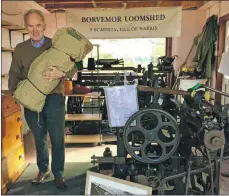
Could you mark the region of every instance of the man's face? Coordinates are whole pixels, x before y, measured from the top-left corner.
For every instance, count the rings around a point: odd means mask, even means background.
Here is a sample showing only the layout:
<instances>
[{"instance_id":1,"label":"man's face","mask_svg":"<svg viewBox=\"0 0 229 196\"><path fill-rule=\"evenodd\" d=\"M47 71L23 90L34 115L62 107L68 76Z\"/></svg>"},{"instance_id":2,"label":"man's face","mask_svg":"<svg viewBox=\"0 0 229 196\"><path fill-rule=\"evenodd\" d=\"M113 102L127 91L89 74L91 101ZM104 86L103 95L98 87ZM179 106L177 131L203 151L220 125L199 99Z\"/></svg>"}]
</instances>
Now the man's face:
<instances>
[{"instance_id":1,"label":"man's face","mask_svg":"<svg viewBox=\"0 0 229 196\"><path fill-rule=\"evenodd\" d=\"M32 13L28 15L26 21L25 20L26 24L26 28L31 39L35 42L37 42L41 40L44 34L45 26L45 24L42 19L41 16L36 13Z\"/></svg>"}]
</instances>

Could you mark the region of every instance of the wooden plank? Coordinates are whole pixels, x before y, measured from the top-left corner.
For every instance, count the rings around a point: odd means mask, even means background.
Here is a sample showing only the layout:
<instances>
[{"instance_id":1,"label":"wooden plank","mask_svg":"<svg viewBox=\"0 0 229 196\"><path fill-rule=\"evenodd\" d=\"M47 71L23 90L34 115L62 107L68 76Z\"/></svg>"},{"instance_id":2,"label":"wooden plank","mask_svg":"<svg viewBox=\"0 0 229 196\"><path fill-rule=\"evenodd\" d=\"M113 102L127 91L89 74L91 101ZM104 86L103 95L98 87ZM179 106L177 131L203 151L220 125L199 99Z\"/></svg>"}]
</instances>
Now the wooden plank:
<instances>
[{"instance_id":1,"label":"wooden plank","mask_svg":"<svg viewBox=\"0 0 229 196\"><path fill-rule=\"evenodd\" d=\"M103 134L103 140L101 141L106 142L110 142L117 141L117 136L114 134Z\"/></svg>"},{"instance_id":2,"label":"wooden plank","mask_svg":"<svg viewBox=\"0 0 229 196\"><path fill-rule=\"evenodd\" d=\"M88 70L85 69L81 70L77 70L77 72L100 72L97 70Z\"/></svg>"},{"instance_id":3,"label":"wooden plank","mask_svg":"<svg viewBox=\"0 0 229 196\"><path fill-rule=\"evenodd\" d=\"M102 120L102 115L100 114L66 114L65 117L65 121L84 121L91 120L89 121L95 120L93 121Z\"/></svg>"},{"instance_id":4,"label":"wooden plank","mask_svg":"<svg viewBox=\"0 0 229 196\"><path fill-rule=\"evenodd\" d=\"M96 95L97 94L93 94L87 93L89 94L64 94L64 96L68 96L79 97L91 97L100 98L104 98L104 96Z\"/></svg>"},{"instance_id":5,"label":"wooden plank","mask_svg":"<svg viewBox=\"0 0 229 196\"><path fill-rule=\"evenodd\" d=\"M17 30L17 32L20 32L24 34L28 34L27 30L25 29L21 30Z\"/></svg>"},{"instance_id":6,"label":"wooden plank","mask_svg":"<svg viewBox=\"0 0 229 196\"><path fill-rule=\"evenodd\" d=\"M4 52L12 52L16 49L12 48L1 47L1 50Z\"/></svg>"},{"instance_id":7,"label":"wooden plank","mask_svg":"<svg viewBox=\"0 0 229 196\"><path fill-rule=\"evenodd\" d=\"M166 56L172 56L172 38L166 38Z\"/></svg>"},{"instance_id":8,"label":"wooden plank","mask_svg":"<svg viewBox=\"0 0 229 196\"><path fill-rule=\"evenodd\" d=\"M3 20L1 22L2 27L3 26L8 26L13 25L11 23Z\"/></svg>"},{"instance_id":9,"label":"wooden plank","mask_svg":"<svg viewBox=\"0 0 229 196\"><path fill-rule=\"evenodd\" d=\"M14 25L10 25L12 26L2 26L2 28L5 28L11 30L24 30L24 28L20 26Z\"/></svg>"},{"instance_id":10,"label":"wooden plank","mask_svg":"<svg viewBox=\"0 0 229 196\"><path fill-rule=\"evenodd\" d=\"M55 0L55 4L73 4L71 3L80 4L92 4L92 0L83 0L71 1L59 0ZM95 3L115 3L115 2L119 3L123 3L123 0L95 0ZM126 3L143 3L152 2L152 0L125 0ZM35 2L44 5L49 4L53 4L53 0L40 0ZM178 2L182 2L182 4L188 3L191 4L199 4L199 2L198 0L196 1L180 1ZM153 2L156 2L157 6L160 6L163 1L164 0L160 0L156 1ZM173 3L178 1L175 1L177 0L168 0ZM202 2L206 3L209 1L204 1Z\"/></svg>"},{"instance_id":11,"label":"wooden plank","mask_svg":"<svg viewBox=\"0 0 229 196\"><path fill-rule=\"evenodd\" d=\"M114 69L103 70L103 69L89 70L83 69L84 70L79 70L76 72L84 72L99 73L114 72L120 72L122 71L125 72L123 71L130 72L133 70L116 69L118 70Z\"/></svg>"},{"instance_id":12,"label":"wooden plank","mask_svg":"<svg viewBox=\"0 0 229 196\"><path fill-rule=\"evenodd\" d=\"M44 4L46 9L59 9L78 8L94 8L94 7L91 1L85 2L80 2L76 1L78 2L67 2L69 3L64 2L60 2L53 4L53 2L46 2L46 4ZM157 7L157 2L150 0L152 1L147 1L126 1L127 5L128 8L141 7ZM97 6L97 7L104 8L119 8L123 7L123 1L95 1ZM196 9L200 7L204 4L204 1L191 1L187 3L184 3L183 5L183 9L192 8L196 8ZM182 1L162 1L160 5L160 7L168 7L181 6L182 4Z\"/></svg>"},{"instance_id":13,"label":"wooden plank","mask_svg":"<svg viewBox=\"0 0 229 196\"><path fill-rule=\"evenodd\" d=\"M25 31L25 28L21 26L13 24L9 22L2 20L1 23L2 28L8 29L11 30L18 30L16 31L20 30Z\"/></svg>"},{"instance_id":14,"label":"wooden plank","mask_svg":"<svg viewBox=\"0 0 229 196\"><path fill-rule=\"evenodd\" d=\"M102 141L102 135L98 134L94 135L66 135L65 138L65 143L98 143Z\"/></svg>"},{"instance_id":15,"label":"wooden plank","mask_svg":"<svg viewBox=\"0 0 229 196\"><path fill-rule=\"evenodd\" d=\"M157 6L159 7L162 3L164 1L157 1Z\"/></svg>"},{"instance_id":16,"label":"wooden plank","mask_svg":"<svg viewBox=\"0 0 229 196\"><path fill-rule=\"evenodd\" d=\"M62 3L67 4L78 3L78 4L82 3L87 4L91 4L92 2L92 0L81 0L73 1L59 0L55 0L55 4L64 4ZM95 3L110 3L119 2L123 3L123 0L95 0ZM136 2L137 3L148 2L152 2L152 0L125 0L126 3ZM35 2L38 2L36 3L45 4L51 4L54 2L51 0L40 0Z\"/></svg>"}]
</instances>

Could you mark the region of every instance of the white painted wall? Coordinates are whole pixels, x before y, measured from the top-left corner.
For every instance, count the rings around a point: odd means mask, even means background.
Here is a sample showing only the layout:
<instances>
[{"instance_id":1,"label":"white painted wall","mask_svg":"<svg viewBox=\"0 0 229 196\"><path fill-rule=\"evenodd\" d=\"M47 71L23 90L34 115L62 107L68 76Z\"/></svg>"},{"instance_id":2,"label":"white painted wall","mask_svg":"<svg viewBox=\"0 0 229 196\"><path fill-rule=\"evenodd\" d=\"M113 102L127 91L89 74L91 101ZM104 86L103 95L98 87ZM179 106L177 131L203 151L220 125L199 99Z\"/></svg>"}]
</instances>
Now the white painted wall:
<instances>
[{"instance_id":1,"label":"white painted wall","mask_svg":"<svg viewBox=\"0 0 229 196\"><path fill-rule=\"evenodd\" d=\"M46 28L45 35L51 38L52 38L58 28L65 27L66 25L66 16L65 12L58 12L54 13L54 12L50 14L45 14L46 24Z\"/></svg>"},{"instance_id":2,"label":"white painted wall","mask_svg":"<svg viewBox=\"0 0 229 196\"><path fill-rule=\"evenodd\" d=\"M184 62L192 46L194 38L200 33L201 33L203 27L205 23L205 13L202 9L198 11L194 10L192 11L182 11L182 17L181 32L181 36L177 38L173 38L172 41L172 55L178 55L178 59L174 62L174 67L177 71ZM189 58L189 63L190 61L191 63L190 58L191 60L194 54L195 53L192 53Z\"/></svg>"},{"instance_id":3,"label":"white painted wall","mask_svg":"<svg viewBox=\"0 0 229 196\"><path fill-rule=\"evenodd\" d=\"M227 21L226 26L225 42L225 52L228 52L229 50L229 21ZM222 91L225 92L229 93L229 76L224 76L223 81L222 87ZM222 95L222 102L220 103L225 104L229 104L229 98L227 97L223 97ZM228 68L229 70L229 66L228 64Z\"/></svg>"},{"instance_id":4,"label":"white painted wall","mask_svg":"<svg viewBox=\"0 0 229 196\"><path fill-rule=\"evenodd\" d=\"M2 47L6 47L7 48L8 47L9 49L10 45L10 37L9 30L4 28L1 28L2 32L2 37L1 41L2 39L1 45Z\"/></svg>"},{"instance_id":5,"label":"white painted wall","mask_svg":"<svg viewBox=\"0 0 229 196\"><path fill-rule=\"evenodd\" d=\"M16 47L16 45L24 41L23 38L23 34L21 32L13 31L11 33L11 47L14 48Z\"/></svg>"},{"instance_id":6,"label":"white painted wall","mask_svg":"<svg viewBox=\"0 0 229 196\"><path fill-rule=\"evenodd\" d=\"M12 59L12 53L10 52L2 52L2 56L1 63L2 63L1 70L1 74L4 75L8 74ZM3 86L2 87L3 91L4 90L8 89L8 85L7 87Z\"/></svg>"}]
</instances>

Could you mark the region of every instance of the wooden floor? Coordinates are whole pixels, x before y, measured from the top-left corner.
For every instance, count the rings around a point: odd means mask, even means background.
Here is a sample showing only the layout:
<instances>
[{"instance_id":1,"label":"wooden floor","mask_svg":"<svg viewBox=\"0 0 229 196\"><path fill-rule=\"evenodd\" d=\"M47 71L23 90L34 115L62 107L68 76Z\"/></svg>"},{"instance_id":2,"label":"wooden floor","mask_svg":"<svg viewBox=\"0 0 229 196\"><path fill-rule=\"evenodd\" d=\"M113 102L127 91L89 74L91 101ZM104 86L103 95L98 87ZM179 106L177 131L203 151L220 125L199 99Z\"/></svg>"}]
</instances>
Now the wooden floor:
<instances>
[{"instance_id":1,"label":"wooden floor","mask_svg":"<svg viewBox=\"0 0 229 196\"><path fill-rule=\"evenodd\" d=\"M66 151L65 158L66 162L91 162L91 156L95 155L98 156L102 156L104 151L106 147L110 147L111 151L112 149L113 156L116 156L117 152L116 149L116 145L109 145L93 146L89 144L73 144L71 145L67 144L66 146L65 153ZM36 155L33 137L31 133L29 132L25 137L24 141L25 143L25 158L27 163L36 163ZM221 177L221 194L225 195L229 195L229 178ZM223 166L222 171L229 171L229 161L225 162ZM51 152L49 148L50 153L51 155ZM50 159L51 161L51 156Z\"/></svg>"},{"instance_id":2,"label":"wooden floor","mask_svg":"<svg viewBox=\"0 0 229 196\"><path fill-rule=\"evenodd\" d=\"M114 156L116 155L116 145L109 144L98 146L93 146L93 144L65 144L66 148L65 149L65 161L68 162L91 162L91 156L95 155L98 156L102 156L104 151L106 147L110 147L112 151ZM36 163L36 154L34 141L33 136L30 131L25 137L24 139L25 151L25 160L29 163ZM116 139L110 135L106 135L105 137L106 141L112 141ZM50 161L51 159L51 148L49 148L49 149Z\"/></svg>"}]
</instances>

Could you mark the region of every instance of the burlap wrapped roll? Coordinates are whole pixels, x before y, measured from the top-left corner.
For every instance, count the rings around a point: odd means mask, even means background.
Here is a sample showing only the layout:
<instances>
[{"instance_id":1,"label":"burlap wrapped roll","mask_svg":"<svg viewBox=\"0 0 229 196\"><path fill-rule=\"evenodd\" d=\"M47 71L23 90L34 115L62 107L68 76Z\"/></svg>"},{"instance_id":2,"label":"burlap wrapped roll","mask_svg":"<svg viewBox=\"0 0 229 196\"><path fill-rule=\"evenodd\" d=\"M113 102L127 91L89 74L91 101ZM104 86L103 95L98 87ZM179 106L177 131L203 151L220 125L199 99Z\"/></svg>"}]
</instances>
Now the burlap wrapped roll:
<instances>
[{"instance_id":1,"label":"burlap wrapped roll","mask_svg":"<svg viewBox=\"0 0 229 196\"><path fill-rule=\"evenodd\" d=\"M35 59L31 65L28 75L28 79L24 80L20 82L14 94L14 98L25 107L33 111L39 112L43 109L46 97L53 89L55 89L59 82L59 80L48 81L43 77L43 73L48 67L52 66L64 72L72 70L76 62L83 60L86 56L93 48L91 42L81 34L74 29L70 27L64 27L57 30L52 40L52 47L44 52L40 56Z\"/></svg>"}]
</instances>

